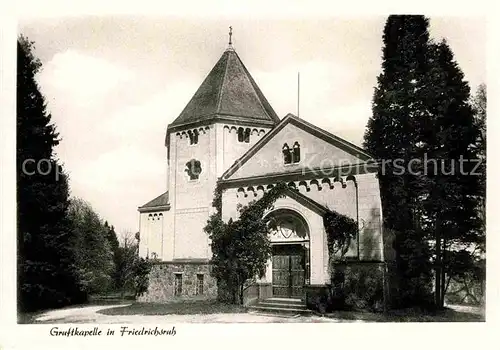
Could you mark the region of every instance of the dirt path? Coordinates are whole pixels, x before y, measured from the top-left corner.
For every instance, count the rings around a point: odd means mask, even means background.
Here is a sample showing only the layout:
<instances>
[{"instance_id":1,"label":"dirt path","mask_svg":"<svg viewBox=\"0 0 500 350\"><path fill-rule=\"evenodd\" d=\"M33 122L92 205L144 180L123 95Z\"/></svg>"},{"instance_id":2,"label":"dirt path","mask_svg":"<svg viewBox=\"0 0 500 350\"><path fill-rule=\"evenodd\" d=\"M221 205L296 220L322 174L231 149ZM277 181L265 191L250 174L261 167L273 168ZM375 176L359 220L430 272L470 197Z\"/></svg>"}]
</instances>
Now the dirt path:
<instances>
[{"instance_id":1,"label":"dirt path","mask_svg":"<svg viewBox=\"0 0 500 350\"><path fill-rule=\"evenodd\" d=\"M286 317L274 316L268 316L249 313L202 314L184 315L114 315L103 315L97 311L121 306L125 308L129 304L116 304L118 305L93 306L89 306L48 311L39 316L34 320L38 323L100 323L107 324L118 323L122 324L137 323L154 323L158 324L165 323L256 323L311 322L343 322L335 319L313 316Z\"/></svg>"}]
</instances>

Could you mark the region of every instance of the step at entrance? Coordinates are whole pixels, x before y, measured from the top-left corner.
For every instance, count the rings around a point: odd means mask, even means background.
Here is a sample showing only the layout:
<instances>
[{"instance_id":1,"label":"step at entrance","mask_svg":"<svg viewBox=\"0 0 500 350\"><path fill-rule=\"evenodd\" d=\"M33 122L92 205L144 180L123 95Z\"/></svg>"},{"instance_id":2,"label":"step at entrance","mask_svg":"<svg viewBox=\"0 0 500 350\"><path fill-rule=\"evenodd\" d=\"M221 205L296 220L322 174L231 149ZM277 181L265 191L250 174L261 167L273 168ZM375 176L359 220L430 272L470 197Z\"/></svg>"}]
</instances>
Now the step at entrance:
<instances>
[{"instance_id":1,"label":"step at entrance","mask_svg":"<svg viewBox=\"0 0 500 350\"><path fill-rule=\"evenodd\" d=\"M257 311L260 313L273 314L282 314L291 315L308 314L312 312L306 308L305 304L302 300L298 299L288 298L281 298L273 297L258 301L255 305L248 306L248 310Z\"/></svg>"}]
</instances>

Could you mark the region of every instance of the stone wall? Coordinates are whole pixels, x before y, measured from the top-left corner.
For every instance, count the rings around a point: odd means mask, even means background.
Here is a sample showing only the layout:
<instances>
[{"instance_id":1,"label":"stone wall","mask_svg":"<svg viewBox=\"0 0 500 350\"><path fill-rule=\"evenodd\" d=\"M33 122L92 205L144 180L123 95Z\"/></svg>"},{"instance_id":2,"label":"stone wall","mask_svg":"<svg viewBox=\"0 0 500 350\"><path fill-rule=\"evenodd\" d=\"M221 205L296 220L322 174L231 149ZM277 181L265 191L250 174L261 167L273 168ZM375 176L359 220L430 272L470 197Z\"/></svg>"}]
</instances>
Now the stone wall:
<instances>
[{"instance_id":1,"label":"stone wall","mask_svg":"<svg viewBox=\"0 0 500 350\"><path fill-rule=\"evenodd\" d=\"M149 282L148 291L143 295L138 298L138 301L145 302L165 302L179 300L204 300L217 298L217 286L216 279L210 275L210 265L207 263L189 262L185 263L171 262L161 262L153 265L149 277ZM175 295L174 291L175 281L175 274L182 273L182 295ZM204 279L203 288L203 294L199 295L196 294L197 274L202 274Z\"/></svg>"}]
</instances>

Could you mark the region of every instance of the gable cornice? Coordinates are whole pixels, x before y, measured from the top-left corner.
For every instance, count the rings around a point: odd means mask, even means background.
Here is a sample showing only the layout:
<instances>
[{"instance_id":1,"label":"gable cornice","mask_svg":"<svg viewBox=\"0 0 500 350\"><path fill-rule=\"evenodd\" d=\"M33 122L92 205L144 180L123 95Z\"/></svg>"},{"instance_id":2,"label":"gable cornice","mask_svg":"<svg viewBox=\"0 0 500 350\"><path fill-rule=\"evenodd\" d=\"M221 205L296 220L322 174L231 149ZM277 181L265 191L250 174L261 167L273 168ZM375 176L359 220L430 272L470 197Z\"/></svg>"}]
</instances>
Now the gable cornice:
<instances>
[{"instance_id":1,"label":"gable cornice","mask_svg":"<svg viewBox=\"0 0 500 350\"><path fill-rule=\"evenodd\" d=\"M263 175L251 176L234 179L227 179L219 178L218 183L224 188L230 188L237 187L241 185L256 185L271 184L279 182L284 182L306 180L329 178L338 178L378 172L380 164L375 162L364 162L351 165L346 165L334 167L324 168L298 169L292 172L283 172Z\"/></svg>"},{"instance_id":2,"label":"gable cornice","mask_svg":"<svg viewBox=\"0 0 500 350\"><path fill-rule=\"evenodd\" d=\"M347 152L356 156L365 161L373 159L366 151L359 147L312 124L289 113L278 125L262 138L242 156L234 162L232 166L222 174L221 179L227 179L232 175L251 158L258 151L265 145L288 124L292 124L327 142L340 148Z\"/></svg>"},{"instance_id":3,"label":"gable cornice","mask_svg":"<svg viewBox=\"0 0 500 350\"><path fill-rule=\"evenodd\" d=\"M166 204L168 205L164 205L152 207L138 207L138 211L141 213L156 212L165 211L169 211L171 207L170 204Z\"/></svg>"}]
</instances>

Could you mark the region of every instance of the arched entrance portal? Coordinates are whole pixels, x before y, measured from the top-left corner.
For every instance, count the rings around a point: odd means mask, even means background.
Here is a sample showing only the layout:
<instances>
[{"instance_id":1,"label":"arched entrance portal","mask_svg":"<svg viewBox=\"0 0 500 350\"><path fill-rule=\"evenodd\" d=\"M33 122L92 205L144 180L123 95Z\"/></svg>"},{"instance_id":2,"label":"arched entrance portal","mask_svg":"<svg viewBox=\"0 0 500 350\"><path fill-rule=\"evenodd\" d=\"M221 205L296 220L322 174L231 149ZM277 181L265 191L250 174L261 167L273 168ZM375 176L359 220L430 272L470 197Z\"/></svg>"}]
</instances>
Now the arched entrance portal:
<instances>
[{"instance_id":1,"label":"arched entrance portal","mask_svg":"<svg viewBox=\"0 0 500 350\"><path fill-rule=\"evenodd\" d=\"M271 232L270 238L272 246L272 274L271 278L272 282L272 292L275 297L301 298L303 295L303 288L305 284L309 283L309 231L307 223L302 216L293 210L285 209L278 209L268 214L267 216Z\"/></svg>"}]
</instances>

